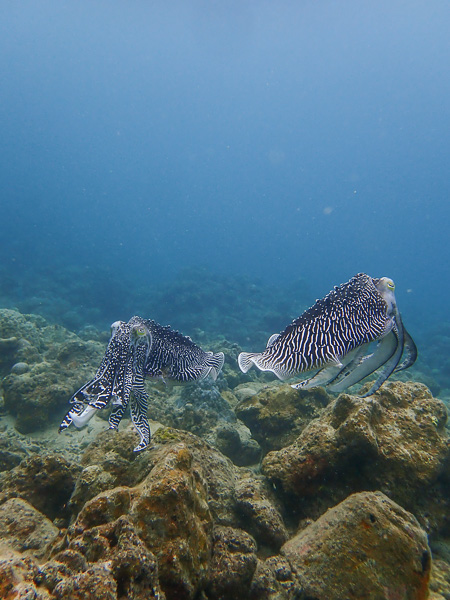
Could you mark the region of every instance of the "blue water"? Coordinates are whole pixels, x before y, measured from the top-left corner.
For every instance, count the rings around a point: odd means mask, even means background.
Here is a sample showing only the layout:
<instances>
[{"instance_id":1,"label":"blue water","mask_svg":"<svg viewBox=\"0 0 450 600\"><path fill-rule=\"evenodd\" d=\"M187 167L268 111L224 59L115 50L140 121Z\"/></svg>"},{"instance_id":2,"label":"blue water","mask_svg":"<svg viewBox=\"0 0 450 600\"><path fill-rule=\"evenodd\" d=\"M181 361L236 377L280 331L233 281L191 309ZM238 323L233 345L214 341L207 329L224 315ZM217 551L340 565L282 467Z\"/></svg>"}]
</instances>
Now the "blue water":
<instances>
[{"instance_id":1,"label":"blue water","mask_svg":"<svg viewBox=\"0 0 450 600\"><path fill-rule=\"evenodd\" d=\"M281 289L300 279L307 281L313 300L361 270L375 276L390 276L396 281L398 302L410 329L447 319L449 249L450 7L448 0L376 1L219 2L20 1L3 1L0 18L0 187L1 191L0 252L4 296L20 280L21 294L55 280L72 267L100 272L141 289L176 280L183 267L204 268L215 275L239 275Z\"/></svg>"}]
</instances>

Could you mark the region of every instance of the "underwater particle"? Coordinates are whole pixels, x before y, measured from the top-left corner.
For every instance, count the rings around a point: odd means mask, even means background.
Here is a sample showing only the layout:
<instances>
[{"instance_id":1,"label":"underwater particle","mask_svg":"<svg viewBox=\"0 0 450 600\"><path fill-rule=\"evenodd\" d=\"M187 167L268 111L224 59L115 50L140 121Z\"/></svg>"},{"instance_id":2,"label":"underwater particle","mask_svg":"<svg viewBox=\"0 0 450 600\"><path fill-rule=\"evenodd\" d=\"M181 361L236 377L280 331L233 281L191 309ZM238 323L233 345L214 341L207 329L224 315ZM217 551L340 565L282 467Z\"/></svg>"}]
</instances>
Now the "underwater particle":
<instances>
[{"instance_id":1,"label":"underwater particle","mask_svg":"<svg viewBox=\"0 0 450 600\"><path fill-rule=\"evenodd\" d=\"M333 207L329 206L328 206L323 209L323 214L326 215L330 215L333 211Z\"/></svg>"},{"instance_id":2,"label":"underwater particle","mask_svg":"<svg viewBox=\"0 0 450 600\"><path fill-rule=\"evenodd\" d=\"M254 365L262 371L271 371L282 381L297 374L319 369L313 377L292 385L294 389L308 389L322 385L334 392L340 392L363 379L378 369L383 368L375 383L364 396L369 396L376 392L392 373L409 367L416 361L417 349L413 340L403 325L394 294L395 284L389 277L374 278L360 272L347 282L335 288L324 298L319 300L279 334L273 334L269 339L265 350L260 353L239 353L238 360L239 368L245 373ZM370 354L369 347L372 342L377 342L375 350ZM399 363L404 354L404 361Z\"/></svg>"}]
</instances>

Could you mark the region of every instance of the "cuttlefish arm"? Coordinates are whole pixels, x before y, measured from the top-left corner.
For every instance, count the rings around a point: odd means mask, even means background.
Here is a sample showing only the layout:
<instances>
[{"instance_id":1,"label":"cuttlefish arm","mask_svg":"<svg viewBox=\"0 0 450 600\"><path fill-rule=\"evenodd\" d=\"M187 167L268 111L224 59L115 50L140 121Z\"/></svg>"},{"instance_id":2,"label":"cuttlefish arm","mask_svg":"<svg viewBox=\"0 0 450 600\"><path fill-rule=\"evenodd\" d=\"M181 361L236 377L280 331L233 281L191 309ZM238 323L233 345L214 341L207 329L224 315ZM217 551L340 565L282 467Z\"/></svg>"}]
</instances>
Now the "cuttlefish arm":
<instances>
[{"instance_id":1,"label":"cuttlefish arm","mask_svg":"<svg viewBox=\"0 0 450 600\"><path fill-rule=\"evenodd\" d=\"M389 361L398 349L398 339L395 333L392 331L379 341L373 353L363 356L356 357L345 367L341 371L337 376L328 386L328 391L339 393L352 386L371 374Z\"/></svg>"},{"instance_id":2,"label":"cuttlefish arm","mask_svg":"<svg viewBox=\"0 0 450 600\"><path fill-rule=\"evenodd\" d=\"M395 325L392 332L397 338L397 346L392 356L383 365L380 373L377 379L372 386L369 391L361 396L363 398L373 395L395 370L402 356L404 348L404 330L400 314L396 308L395 317Z\"/></svg>"},{"instance_id":3,"label":"cuttlefish arm","mask_svg":"<svg viewBox=\"0 0 450 600\"><path fill-rule=\"evenodd\" d=\"M387 305L387 311L391 319L390 331L380 340L376 349L373 353L362 358L358 364L351 364L349 369L343 370L329 387L330 390L338 392L360 381L378 369L382 368L377 379L363 398L374 394L388 378L398 367L402 356L406 349L406 356L399 368L404 369L413 364L417 355L417 349L409 333L404 329L401 316L397 306L394 294L395 285L389 278L382 278L375 283Z\"/></svg>"},{"instance_id":4,"label":"cuttlefish arm","mask_svg":"<svg viewBox=\"0 0 450 600\"><path fill-rule=\"evenodd\" d=\"M81 387L72 397L69 402L73 405L63 419L59 428L59 433L73 424L79 428L85 426L93 416L96 410L104 408L114 398L118 403L127 404L131 386L131 379L126 376L129 359L129 333L124 322L118 321L111 326L112 335L104 356L94 378Z\"/></svg>"},{"instance_id":5,"label":"cuttlefish arm","mask_svg":"<svg viewBox=\"0 0 450 600\"><path fill-rule=\"evenodd\" d=\"M320 386L326 386L337 378L341 373L349 368L352 363L357 363L369 344L364 344L357 348L341 359L336 359L321 369L312 377L291 385L292 389L309 389Z\"/></svg>"},{"instance_id":6,"label":"cuttlefish arm","mask_svg":"<svg viewBox=\"0 0 450 600\"><path fill-rule=\"evenodd\" d=\"M130 399L130 412L132 421L140 437L140 442L134 449L135 452L139 452L147 447L150 441L151 434L147 416L148 406L148 395L145 389L144 383L145 375L145 368L152 346L152 337L150 332L141 319L131 318L130 352L126 379L131 385L131 396L128 394L126 403L120 403L114 406L109 419L109 424L111 429L117 429Z\"/></svg>"},{"instance_id":7,"label":"cuttlefish arm","mask_svg":"<svg viewBox=\"0 0 450 600\"><path fill-rule=\"evenodd\" d=\"M395 368L394 372L398 372L406 369L410 367L414 364L417 359L418 353L417 347L414 341L408 332L404 327L404 353L403 351L404 358L402 362Z\"/></svg>"}]
</instances>

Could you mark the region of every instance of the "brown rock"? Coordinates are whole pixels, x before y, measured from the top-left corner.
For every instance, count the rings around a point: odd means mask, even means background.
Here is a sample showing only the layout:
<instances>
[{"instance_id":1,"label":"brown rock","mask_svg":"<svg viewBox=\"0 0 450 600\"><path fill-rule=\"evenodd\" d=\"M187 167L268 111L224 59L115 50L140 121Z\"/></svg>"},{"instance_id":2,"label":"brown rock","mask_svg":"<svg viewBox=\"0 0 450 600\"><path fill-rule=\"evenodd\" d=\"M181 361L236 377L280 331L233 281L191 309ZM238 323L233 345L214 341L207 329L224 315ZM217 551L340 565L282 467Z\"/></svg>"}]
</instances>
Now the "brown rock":
<instances>
[{"instance_id":1,"label":"brown rock","mask_svg":"<svg viewBox=\"0 0 450 600\"><path fill-rule=\"evenodd\" d=\"M74 514L78 513L85 503L101 492L111 489L117 486L133 486L139 479L139 472L132 470L132 463L140 457L133 450L137 443L138 435L131 427L120 431L108 430L102 431L88 447L82 457L81 461L83 468L76 482L69 504L71 510Z\"/></svg>"},{"instance_id":2,"label":"brown rock","mask_svg":"<svg viewBox=\"0 0 450 600\"><path fill-rule=\"evenodd\" d=\"M212 518L208 503L208 485L198 455L198 450L205 452L207 447L192 435L181 433L182 438L192 440L194 448L180 440L177 432L166 431L163 437L170 439L170 443L163 444L146 454L151 470L142 482L133 488L119 487L101 493L86 503L73 526L69 530L69 547L83 554L90 563L96 560L106 560L109 552L108 536L103 531L106 526L111 527L121 517L128 519L136 538L157 557L159 566L159 580L168 598L193 598L198 590L202 588L208 571L212 536Z\"/></svg>"},{"instance_id":3,"label":"brown rock","mask_svg":"<svg viewBox=\"0 0 450 600\"><path fill-rule=\"evenodd\" d=\"M321 387L313 390L294 390L288 385L277 385L265 386L259 393L247 394L235 409L236 416L244 422L265 452L282 448L294 442L299 435L309 422L320 415L324 407L330 402L331 398Z\"/></svg>"},{"instance_id":4,"label":"brown rock","mask_svg":"<svg viewBox=\"0 0 450 600\"><path fill-rule=\"evenodd\" d=\"M42 317L35 315L23 315L14 310L0 309L0 369L5 407L9 413L17 418L15 428L23 434L45 428L49 422L63 417L65 411L61 409L61 399L70 397L81 385L91 377L98 365L104 352L104 344L92 341L83 341L74 334L59 326L49 325ZM14 363L26 362L29 368L26 372L11 368Z\"/></svg>"},{"instance_id":5,"label":"brown rock","mask_svg":"<svg viewBox=\"0 0 450 600\"><path fill-rule=\"evenodd\" d=\"M288 559L299 576L306 596L319 600L341 600L346 597L358 600L378 600L382 598L394 598L398 600L427 600L431 565L431 553L427 543L427 537L415 518L380 492L362 492L349 497L343 502L331 509L283 546L282 552Z\"/></svg>"},{"instance_id":6,"label":"brown rock","mask_svg":"<svg viewBox=\"0 0 450 600\"><path fill-rule=\"evenodd\" d=\"M114 521L85 530L71 542L68 549L56 553L51 560L40 569L40 581L57 599L62 598L82 600L84 594L93 600L97 597L107 599L125 598L129 600L166 599L159 586L157 561L155 557L145 546L138 536L132 523L125 517L120 517Z\"/></svg>"},{"instance_id":7,"label":"brown rock","mask_svg":"<svg viewBox=\"0 0 450 600\"><path fill-rule=\"evenodd\" d=\"M251 583L257 563L256 550L256 544L253 538L243 531L235 528L218 526L214 528L213 547L207 592L209 598L224 600L232 600L249 597Z\"/></svg>"},{"instance_id":8,"label":"brown rock","mask_svg":"<svg viewBox=\"0 0 450 600\"><path fill-rule=\"evenodd\" d=\"M54 600L54 597L48 594L46 590L38 589L34 582L34 578L38 576L39 570L37 563L30 557L21 557L14 553L6 551L0 547L0 598L3 600L24 600L29 598L35 600Z\"/></svg>"},{"instance_id":9,"label":"brown rock","mask_svg":"<svg viewBox=\"0 0 450 600\"><path fill-rule=\"evenodd\" d=\"M303 598L301 584L286 558L277 554L263 561L259 559L252 581L250 592L250 600L299 600Z\"/></svg>"},{"instance_id":10,"label":"brown rock","mask_svg":"<svg viewBox=\"0 0 450 600\"><path fill-rule=\"evenodd\" d=\"M449 507L445 470L449 457L448 439L445 431L446 413L445 404L433 397L423 384L393 382L387 384L371 398L364 399L343 393L327 407L321 416L310 423L291 446L268 454L263 461L263 472L275 483L281 483L285 491L299 498L304 516L316 517L326 508L345 498L349 493L363 489L380 490L416 514L429 529L436 529L442 524ZM430 518L429 490L432 485L436 508Z\"/></svg>"},{"instance_id":11,"label":"brown rock","mask_svg":"<svg viewBox=\"0 0 450 600\"><path fill-rule=\"evenodd\" d=\"M446 600L450 600L450 564L444 560L433 558L432 564L430 584L430 591L440 595L440 596Z\"/></svg>"},{"instance_id":12,"label":"brown rock","mask_svg":"<svg viewBox=\"0 0 450 600\"><path fill-rule=\"evenodd\" d=\"M37 455L35 454L24 460L16 467L8 472L0 473L0 504L13 497L19 497L26 500L51 520L57 518L68 517L67 503L72 493L75 483L75 478L79 471L78 467L69 463L60 455L52 454Z\"/></svg>"},{"instance_id":13,"label":"brown rock","mask_svg":"<svg viewBox=\"0 0 450 600\"><path fill-rule=\"evenodd\" d=\"M268 546L272 551L278 552L282 544L288 540L288 534L281 515L281 511L277 507L273 494L269 487L263 479L248 475L248 477L241 477L236 484L236 502L237 512L240 514L242 523L246 530L251 532L260 545Z\"/></svg>"},{"instance_id":14,"label":"brown rock","mask_svg":"<svg viewBox=\"0 0 450 600\"><path fill-rule=\"evenodd\" d=\"M38 558L42 558L45 554L47 547L56 537L59 531L45 516L24 500L19 498L11 498L0 506L0 538L2 542L13 549L26 554L30 554Z\"/></svg>"}]
</instances>

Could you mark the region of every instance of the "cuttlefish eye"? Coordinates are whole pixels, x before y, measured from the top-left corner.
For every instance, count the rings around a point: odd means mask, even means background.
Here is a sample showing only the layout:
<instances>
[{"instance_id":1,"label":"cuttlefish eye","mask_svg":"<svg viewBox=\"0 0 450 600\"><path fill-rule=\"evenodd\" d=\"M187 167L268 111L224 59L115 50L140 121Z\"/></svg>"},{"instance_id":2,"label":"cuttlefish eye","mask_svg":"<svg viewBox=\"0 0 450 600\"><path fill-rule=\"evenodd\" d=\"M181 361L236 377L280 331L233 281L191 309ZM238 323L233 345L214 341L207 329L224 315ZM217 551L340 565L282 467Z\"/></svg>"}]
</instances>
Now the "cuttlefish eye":
<instances>
[{"instance_id":1,"label":"cuttlefish eye","mask_svg":"<svg viewBox=\"0 0 450 600\"><path fill-rule=\"evenodd\" d=\"M132 338L136 340L147 336L148 334L146 327L142 326L137 326L132 328Z\"/></svg>"},{"instance_id":2,"label":"cuttlefish eye","mask_svg":"<svg viewBox=\"0 0 450 600\"><path fill-rule=\"evenodd\" d=\"M395 284L392 279L386 279L386 284L387 288L391 290L395 290Z\"/></svg>"}]
</instances>

